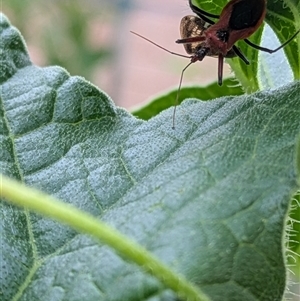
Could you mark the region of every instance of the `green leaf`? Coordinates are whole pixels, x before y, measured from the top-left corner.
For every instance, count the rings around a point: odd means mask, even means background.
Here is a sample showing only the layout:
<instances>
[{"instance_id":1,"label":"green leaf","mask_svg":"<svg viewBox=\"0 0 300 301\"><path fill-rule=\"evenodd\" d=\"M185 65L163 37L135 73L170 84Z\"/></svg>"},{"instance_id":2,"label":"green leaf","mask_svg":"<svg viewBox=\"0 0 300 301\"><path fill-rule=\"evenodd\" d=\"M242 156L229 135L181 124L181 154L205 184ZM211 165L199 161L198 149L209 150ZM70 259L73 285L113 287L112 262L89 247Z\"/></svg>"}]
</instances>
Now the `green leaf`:
<instances>
[{"instance_id":1,"label":"green leaf","mask_svg":"<svg viewBox=\"0 0 300 301\"><path fill-rule=\"evenodd\" d=\"M243 90L241 86L236 84L238 83L231 79L226 79L221 87L216 83L214 83L205 87L194 86L190 87L183 87L180 91L178 99L178 105L187 98L196 98L202 100L210 100L219 97L229 95L239 95L243 94ZM177 90L174 90L167 93L157 97L152 100L144 106L134 111L133 115L144 120L148 120L162 111L170 107L174 106L176 99L177 94Z\"/></svg>"},{"instance_id":2,"label":"green leaf","mask_svg":"<svg viewBox=\"0 0 300 301\"><path fill-rule=\"evenodd\" d=\"M164 264L144 248L139 245L132 240L123 235L118 231L98 219L87 213L45 194L40 191L25 186L0 174L2 187L1 194L4 198L14 204L41 214L54 219L77 230L78 232L90 235L103 243L116 250L123 259L128 260L139 265L148 273L160 280L164 284L166 288L171 288L179 296L184 300L209 301L208 297L201 292L196 286L191 284L183 277L181 277ZM23 291L19 289L19 295ZM18 299L18 293L14 299Z\"/></svg>"},{"instance_id":3,"label":"green leaf","mask_svg":"<svg viewBox=\"0 0 300 301\"><path fill-rule=\"evenodd\" d=\"M287 235L288 239L287 246L287 257L288 261L289 269L293 271L293 274L297 280L299 286L300 278L300 234L300 189L292 200L290 207L291 207L287 224ZM300 158L300 152L299 154L298 161ZM299 145L300 147L300 142Z\"/></svg>"},{"instance_id":4,"label":"green leaf","mask_svg":"<svg viewBox=\"0 0 300 301\"><path fill-rule=\"evenodd\" d=\"M260 90L268 89L273 88L277 88L283 86L292 82L294 77L290 66L287 60L283 50L279 51L271 55L265 52L259 52L258 61L258 72L257 77L259 84ZM270 49L275 49L281 45L279 41L272 30L269 26L265 26L263 36L263 44L268 46ZM280 72L277 71L280 70Z\"/></svg>"},{"instance_id":5,"label":"green leaf","mask_svg":"<svg viewBox=\"0 0 300 301\"><path fill-rule=\"evenodd\" d=\"M296 163L296 145L300 130L300 83L296 82L281 89L237 97L223 97L211 102L188 100L177 108L177 130L172 130L170 124L172 109L163 112L148 122L137 119L122 109L115 107L107 95L79 77L70 77L67 72L58 67L41 68L31 65L19 33L1 16L0 32L1 44L1 110L0 163L2 172L79 208L115 228L145 248L174 271L183 276L214 300L281 300L285 286L286 276L283 244L284 226L290 198L299 186L299 169ZM22 209L18 209L6 202L0 202L0 239L1 251L0 296L3 301L94 300L177 300L174 292L143 269L105 245L56 222Z\"/></svg>"},{"instance_id":6,"label":"green leaf","mask_svg":"<svg viewBox=\"0 0 300 301\"><path fill-rule=\"evenodd\" d=\"M240 49L250 62L250 65L247 65L238 57L226 60L229 64L233 70L237 78L245 89L247 93L255 92L259 90L259 85L257 73L258 73L258 58L259 52L248 46L244 41L237 42L237 44ZM254 43L259 45L261 40L263 29L263 25L251 36L250 40Z\"/></svg>"},{"instance_id":7,"label":"green leaf","mask_svg":"<svg viewBox=\"0 0 300 301\"><path fill-rule=\"evenodd\" d=\"M267 14L265 20L275 32L281 43L283 43L289 39L300 27L300 1L298 0L289 1L285 0L283 1L269 0L267 3ZM241 41L237 43L250 62L250 66L245 65L239 58L229 59L227 60L234 71L237 77L245 89L249 93L259 90L259 85L257 79L258 65L258 51L249 46L245 42ZM295 79L300 79L300 33L295 39L284 48L284 51L290 64ZM224 0L217 1L207 0L208 1L193 0L193 3L197 6L213 14L219 14L228 1ZM263 26L249 38L254 43L259 45L261 41ZM267 45L263 44L262 47L271 48ZM273 62L279 66L278 60ZM219 19L214 19L213 21L217 21Z\"/></svg>"},{"instance_id":8,"label":"green leaf","mask_svg":"<svg viewBox=\"0 0 300 301\"><path fill-rule=\"evenodd\" d=\"M266 21L275 32L280 42L283 43L289 39L296 31L300 29L300 1L296 0L288 1L289 0L277 1L273 0L267 2L267 12ZM296 38L284 48L284 51L290 64L295 79L300 79L300 34L298 34Z\"/></svg>"}]
</instances>

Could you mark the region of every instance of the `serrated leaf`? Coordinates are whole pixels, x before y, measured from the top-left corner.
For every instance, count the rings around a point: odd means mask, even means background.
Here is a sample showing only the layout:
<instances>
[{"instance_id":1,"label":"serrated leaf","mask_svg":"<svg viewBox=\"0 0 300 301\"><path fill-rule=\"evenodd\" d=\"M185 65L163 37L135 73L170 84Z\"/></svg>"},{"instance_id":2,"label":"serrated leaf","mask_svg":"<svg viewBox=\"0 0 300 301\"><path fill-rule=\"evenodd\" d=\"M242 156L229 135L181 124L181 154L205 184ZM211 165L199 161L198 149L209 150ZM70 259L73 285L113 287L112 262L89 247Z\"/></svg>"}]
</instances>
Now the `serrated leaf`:
<instances>
[{"instance_id":1,"label":"serrated leaf","mask_svg":"<svg viewBox=\"0 0 300 301\"><path fill-rule=\"evenodd\" d=\"M186 101L178 109L176 131L170 128L171 110L167 110L148 122L141 121L114 105L106 95L81 78L71 77L60 67L40 68L29 64L20 35L1 17L1 58L6 67L1 75L1 172L38 188L98 217L145 247L162 261L194 283L214 300L281 300L285 285L285 275L283 241L284 223L291 196L299 185L299 171L296 166L296 139L300 132L300 86L298 81L282 89L233 98L226 97L210 102ZM3 301L12 300L69 300L175 300L175 295L156 279L144 273L143 269L115 254L113 250L48 219L0 202L1 251L0 295Z\"/></svg>"},{"instance_id":2,"label":"serrated leaf","mask_svg":"<svg viewBox=\"0 0 300 301\"><path fill-rule=\"evenodd\" d=\"M202 100L210 100L218 97L225 96L230 96L239 95L243 94L243 90L241 86L237 84L237 82L232 79L226 79L221 87L216 83L211 84L205 87L194 86L190 87L182 87L179 94L178 101L178 105L184 100L188 98L196 98ZM133 115L144 120L148 120L162 111L170 107L174 106L176 99L178 90L174 90L160 96L156 97L144 106L132 112Z\"/></svg>"},{"instance_id":3,"label":"serrated leaf","mask_svg":"<svg viewBox=\"0 0 300 301\"><path fill-rule=\"evenodd\" d=\"M291 208L287 225L287 235L288 239L287 248L287 256L289 269L293 271L293 276L297 279L299 287L300 277L300 221L300 189L292 200L291 204ZM300 160L300 155L299 158Z\"/></svg>"}]
</instances>

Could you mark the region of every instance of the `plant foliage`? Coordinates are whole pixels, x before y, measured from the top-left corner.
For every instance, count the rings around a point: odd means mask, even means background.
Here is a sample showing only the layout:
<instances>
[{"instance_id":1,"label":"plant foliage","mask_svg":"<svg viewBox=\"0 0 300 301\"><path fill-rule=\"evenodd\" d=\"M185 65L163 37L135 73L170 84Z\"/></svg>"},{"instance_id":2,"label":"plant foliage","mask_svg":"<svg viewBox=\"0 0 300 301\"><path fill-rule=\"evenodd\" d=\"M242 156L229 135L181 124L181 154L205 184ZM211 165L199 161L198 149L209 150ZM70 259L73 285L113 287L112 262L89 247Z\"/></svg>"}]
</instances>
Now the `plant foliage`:
<instances>
[{"instance_id":1,"label":"plant foliage","mask_svg":"<svg viewBox=\"0 0 300 301\"><path fill-rule=\"evenodd\" d=\"M115 106L107 95L81 77L72 77L61 67L40 68L31 64L26 48L19 33L2 14L0 18L1 58L1 101L0 105L1 151L0 161L2 173L43 191L92 215L111 226L149 251L164 264L196 286L212 300L281 300L286 284L285 250L283 246L286 219L291 198L299 187L300 84L296 81L280 89L233 97L228 96L205 102L193 99L184 102L178 107L175 131L171 127L172 109L166 110L148 121L139 120L124 110ZM123 300L178 300L175 291L150 273L136 260L130 260L123 254L91 238L55 221L22 208L16 208L6 200L0 202L1 253L0 294L2 300L44 300Z\"/></svg>"}]
</instances>

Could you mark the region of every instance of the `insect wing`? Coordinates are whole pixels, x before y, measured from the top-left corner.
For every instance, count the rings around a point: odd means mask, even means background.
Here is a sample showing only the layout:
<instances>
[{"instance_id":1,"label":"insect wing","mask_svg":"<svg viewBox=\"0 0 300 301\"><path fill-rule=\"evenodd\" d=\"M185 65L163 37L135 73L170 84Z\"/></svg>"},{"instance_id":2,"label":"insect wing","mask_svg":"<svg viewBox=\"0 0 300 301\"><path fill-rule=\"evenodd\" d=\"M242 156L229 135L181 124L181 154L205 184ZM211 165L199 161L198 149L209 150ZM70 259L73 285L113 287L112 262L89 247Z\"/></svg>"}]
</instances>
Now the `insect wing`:
<instances>
[{"instance_id":1,"label":"insect wing","mask_svg":"<svg viewBox=\"0 0 300 301\"><path fill-rule=\"evenodd\" d=\"M239 0L241 1L229 2L227 6L232 6L230 13L229 22L229 27L233 30L240 30L247 29L252 27L257 28L261 23L264 18L266 10L266 0L255 0L257 1ZM226 10L223 9L221 16L226 14Z\"/></svg>"},{"instance_id":2,"label":"insect wing","mask_svg":"<svg viewBox=\"0 0 300 301\"><path fill-rule=\"evenodd\" d=\"M184 17L183 17L180 24L180 32L182 39L195 37L199 37L203 35L203 31L207 29L210 25L200 18L195 16L189 15ZM194 54L197 49L201 44L203 42L196 42L194 43L190 43L184 44L185 51L189 54Z\"/></svg>"}]
</instances>

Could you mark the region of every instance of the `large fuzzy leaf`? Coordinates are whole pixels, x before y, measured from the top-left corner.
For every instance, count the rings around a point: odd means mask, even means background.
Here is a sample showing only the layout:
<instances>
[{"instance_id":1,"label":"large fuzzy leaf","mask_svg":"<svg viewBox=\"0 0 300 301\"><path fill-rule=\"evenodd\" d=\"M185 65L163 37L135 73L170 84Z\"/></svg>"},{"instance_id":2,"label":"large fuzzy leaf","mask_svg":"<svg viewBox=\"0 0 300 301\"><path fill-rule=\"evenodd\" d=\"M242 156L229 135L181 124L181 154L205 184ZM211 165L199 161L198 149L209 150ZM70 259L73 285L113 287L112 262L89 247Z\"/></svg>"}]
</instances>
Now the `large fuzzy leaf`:
<instances>
[{"instance_id":1,"label":"large fuzzy leaf","mask_svg":"<svg viewBox=\"0 0 300 301\"><path fill-rule=\"evenodd\" d=\"M148 122L139 120L120 108L115 107L107 95L79 77L70 77L67 72L58 67L40 68L31 64L19 34L2 15L1 20L1 135L1 171L7 175L40 189L95 216L141 244L175 271L196 285L213 300L280 300L284 291L286 279L283 243L285 220L291 196L299 186L296 151L300 130L300 82L289 85L282 89L237 97L224 97L210 102L186 101L178 109L176 130L171 130L170 121L172 110L165 111ZM105 245L58 223L2 201L0 205L1 256L0 295L2 300L44 300L123 300L175 300L175 293L154 277L146 273L143 269Z\"/></svg>"}]
</instances>

